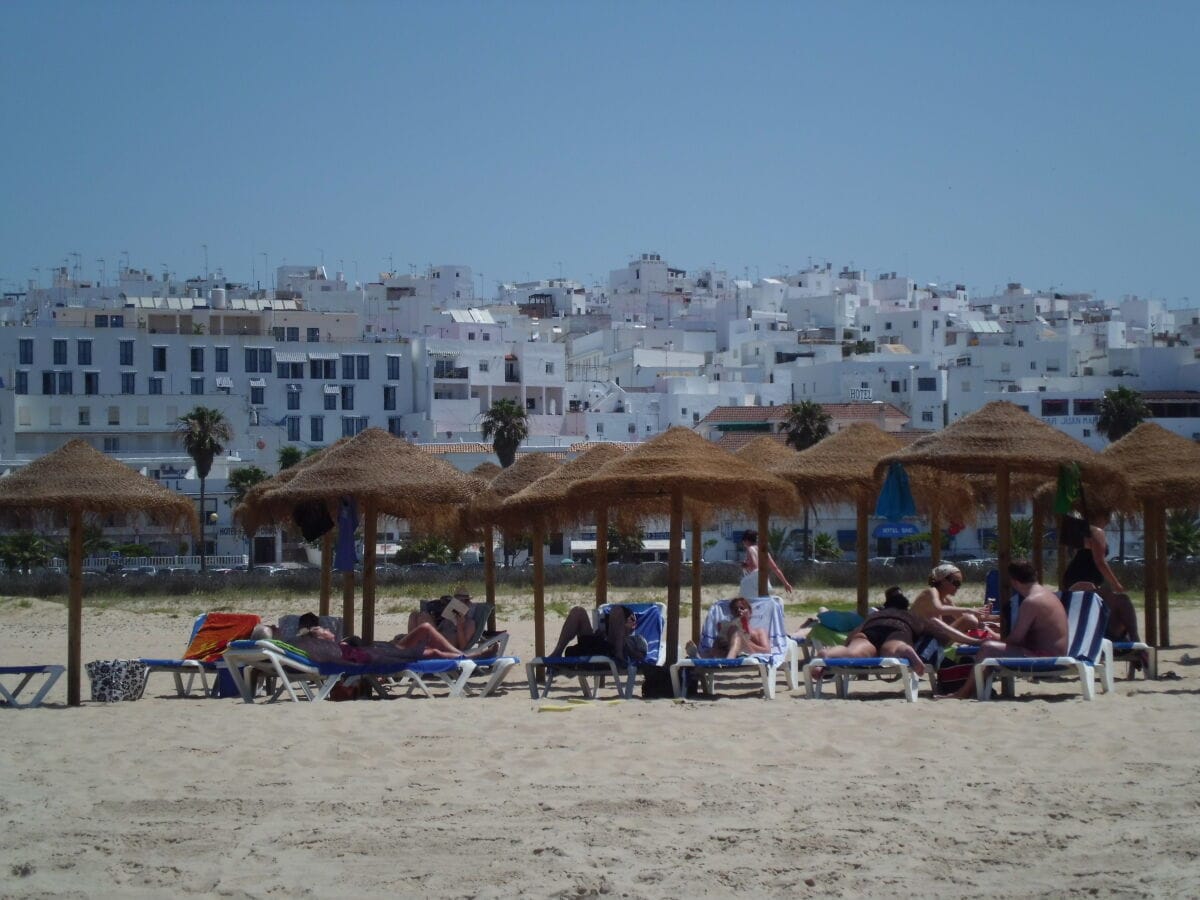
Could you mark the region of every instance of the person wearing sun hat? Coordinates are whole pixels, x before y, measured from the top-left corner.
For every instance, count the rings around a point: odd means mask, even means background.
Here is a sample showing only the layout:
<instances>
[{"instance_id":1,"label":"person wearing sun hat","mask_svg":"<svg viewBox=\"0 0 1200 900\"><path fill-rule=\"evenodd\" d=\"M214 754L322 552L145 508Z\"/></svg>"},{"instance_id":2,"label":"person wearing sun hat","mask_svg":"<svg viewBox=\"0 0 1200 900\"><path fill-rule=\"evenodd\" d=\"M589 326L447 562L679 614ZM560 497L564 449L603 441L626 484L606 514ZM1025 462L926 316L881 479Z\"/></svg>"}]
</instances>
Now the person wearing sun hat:
<instances>
[{"instance_id":1,"label":"person wearing sun hat","mask_svg":"<svg viewBox=\"0 0 1200 900\"><path fill-rule=\"evenodd\" d=\"M955 629L964 632L980 628L988 613L978 608L965 608L954 605L952 601L964 581L960 568L948 563L942 563L932 569L928 581L929 586L921 591L912 602L911 609L913 613L925 619L935 619L950 625Z\"/></svg>"}]
</instances>

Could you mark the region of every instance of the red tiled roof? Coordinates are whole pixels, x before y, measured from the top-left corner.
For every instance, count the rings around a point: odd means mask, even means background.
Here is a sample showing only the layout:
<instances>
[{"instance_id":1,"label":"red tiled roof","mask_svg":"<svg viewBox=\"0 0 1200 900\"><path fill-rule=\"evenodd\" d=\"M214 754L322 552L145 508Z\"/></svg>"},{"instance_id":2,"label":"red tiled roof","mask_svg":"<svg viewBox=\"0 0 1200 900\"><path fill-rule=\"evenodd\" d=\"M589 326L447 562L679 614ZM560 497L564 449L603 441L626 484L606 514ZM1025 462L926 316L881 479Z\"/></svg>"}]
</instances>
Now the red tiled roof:
<instances>
[{"instance_id":1,"label":"red tiled roof","mask_svg":"<svg viewBox=\"0 0 1200 900\"><path fill-rule=\"evenodd\" d=\"M735 452L747 444L765 436L773 439L782 445L786 445L786 435L781 432L753 432L739 431L723 433L715 442L717 446L731 452Z\"/></svg>"},{"instance_id":2,"label":"red tiled roof","mask_svg":"<svg viewBox=\"0 0 1200 900\"><path fill-rule=\"evenodd\" d=\"M437 455L452 453L492 453L494 448L489 444L478 442L445 442L443 443L427 443L414 445L420 449L430 454Z\"/></svg>"}]
</instances>

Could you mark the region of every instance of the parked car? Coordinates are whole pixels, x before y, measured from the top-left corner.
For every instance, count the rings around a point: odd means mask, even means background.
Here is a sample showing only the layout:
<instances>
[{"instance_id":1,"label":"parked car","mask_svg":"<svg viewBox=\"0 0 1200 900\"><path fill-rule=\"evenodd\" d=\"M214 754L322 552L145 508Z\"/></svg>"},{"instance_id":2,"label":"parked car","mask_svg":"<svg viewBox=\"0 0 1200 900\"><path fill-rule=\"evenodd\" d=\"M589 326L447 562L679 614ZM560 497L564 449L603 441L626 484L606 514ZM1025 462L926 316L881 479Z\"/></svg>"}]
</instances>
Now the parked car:
<instances>
[{"instance_id":1,"label":"parked car","mask_svg":"<svg viewBox=\"0 0 1200 900\"><path fill-rule=\"evenodd\" d=\"M896 565L896 557L892 556L876 556L868 559L868 563L871 565L876 565L886 567L890 567Z\"/></svg>"},{"instance_id":2,"label":"parked car","mask_svg":"<svg viewBox=\"0 0 1200 900\"><path fill-rule=\"evenodd\" d=\"M171 575L192 573L194 571L199 571L185 566L160 567L157 574L162 575Z\"/></svg>"},{"instance_id":3,"label":"parked car","mask_svg":"<svg viewBox=\"0 0 1200 900\"><path fill-rule=\"evenodd\" d=\"M159 572L155 566L145 565L143 566L131 566L123 567L119 573L121 577L130 577L153 576Z\"/></svg>"},{"instance_id":4,"label":"parked car","mask_svg":"<svg viewBox=\"0 0 1200 900\"><path fill-rule=\"evenodd\" d=\"M254 566L251 571L254 573L271 576L277 575L285 571L286 571L283 567L274 565L263 564Z\"/></svg>"}]
</instances>

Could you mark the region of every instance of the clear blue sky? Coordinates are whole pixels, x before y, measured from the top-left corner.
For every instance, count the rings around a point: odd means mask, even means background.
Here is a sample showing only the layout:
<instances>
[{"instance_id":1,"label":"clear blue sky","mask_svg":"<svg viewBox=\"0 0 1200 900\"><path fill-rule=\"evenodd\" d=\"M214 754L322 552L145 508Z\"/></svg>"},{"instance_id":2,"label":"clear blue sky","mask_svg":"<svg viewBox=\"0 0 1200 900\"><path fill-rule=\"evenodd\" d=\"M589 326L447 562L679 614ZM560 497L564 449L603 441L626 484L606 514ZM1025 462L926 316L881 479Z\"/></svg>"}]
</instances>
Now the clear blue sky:
<instances>
[{"instance_id":1,"label":"clear blue sky","mask_svg":"<svg viewBox=\"0 0 1200 900\"><path fill-rule=\"evenodd\" d=\"M653 249L684 269L708 265L765 276L815 260L909 273L919 281L961 281L981 293L1014 279L1029 285L1200 301L1195 281L1200 233L1200 3L1059 2L713 3L702 2L484 3L36 2L0 5L0 93L5 125L0 150L0 276L7 289L79 251L90 277L105 257L110 277L126 249L136 267L201 274L207 243L210 267L242 281L269 264L345 261L348 277L430 263L467 263L488 282L558 275L602 279L636 252Z\"/></svg>"}]
</instances>

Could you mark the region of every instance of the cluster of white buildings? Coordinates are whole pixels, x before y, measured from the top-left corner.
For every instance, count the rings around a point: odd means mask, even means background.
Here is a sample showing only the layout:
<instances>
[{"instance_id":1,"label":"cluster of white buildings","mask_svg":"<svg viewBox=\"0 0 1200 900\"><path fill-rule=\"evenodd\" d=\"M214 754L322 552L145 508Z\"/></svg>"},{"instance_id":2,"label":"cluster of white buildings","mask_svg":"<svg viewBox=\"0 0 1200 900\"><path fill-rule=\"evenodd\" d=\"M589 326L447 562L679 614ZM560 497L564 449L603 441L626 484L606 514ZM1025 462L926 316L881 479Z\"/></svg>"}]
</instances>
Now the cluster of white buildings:
<instances>
[{"instance_id":1,"label":"cluster of white buildings","mask_svg":"<svg viewBox=\"0 0 1200 900\"><path fill-rule=\"evenodd\" d=\"M51 285L3 295L0 312L0 471L13 468L79 437L175 488L198 495L198 482L176 432L178 418L199 404L222 410L235 435L208 479L209 511L218 514L211 550L231 554L246 547L230 520L225 481L232 469L253 464L273 474L281 447L318 448L374 425L423 445L466 470L493 456L478 432L481 416L498 398L512 399L528 410L531 436L522 451L545 450L568 459L591 441L640 442L676 424L692 427L731 446L777 427L789 404L806 399L828 405L837 426L865 418L891 430L935 430L995 399L1008 399L1098 450L1106 443L1095 427L1096 405L1105 390L1123 385L1140 391L1159 425L1200 441L1200 309L1168 309L1162 301L1031 290L1014 283L993 297L970 297L963 285L922 285L893 272L877 274L822 264L769 278L738 278L713 267L690 271L644 252L596 286L564 278L498 285L494 297L479 297L471 269L451 264L355 284L318 266L279 266L271 290L228 282L218 274L184 281L124 266L112 283L87 282L65 267L54 272ZM254 550L262 562L279 557L279 538L265 537ZM733 558L733 522L708 557ZM853 518L826 514L816 529L844 532ZM958 550L976 552L985 536L962 536ZM882 535L875 546L882 556L896 552Z\"/></svg>"}]
</instances>

